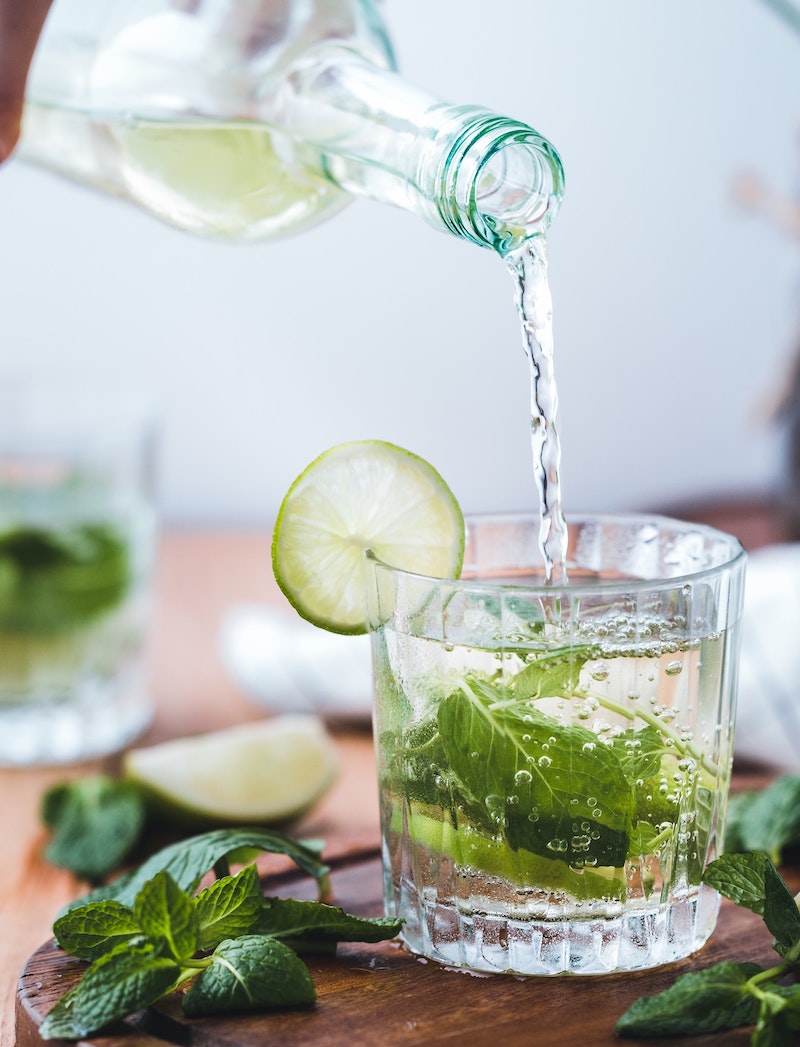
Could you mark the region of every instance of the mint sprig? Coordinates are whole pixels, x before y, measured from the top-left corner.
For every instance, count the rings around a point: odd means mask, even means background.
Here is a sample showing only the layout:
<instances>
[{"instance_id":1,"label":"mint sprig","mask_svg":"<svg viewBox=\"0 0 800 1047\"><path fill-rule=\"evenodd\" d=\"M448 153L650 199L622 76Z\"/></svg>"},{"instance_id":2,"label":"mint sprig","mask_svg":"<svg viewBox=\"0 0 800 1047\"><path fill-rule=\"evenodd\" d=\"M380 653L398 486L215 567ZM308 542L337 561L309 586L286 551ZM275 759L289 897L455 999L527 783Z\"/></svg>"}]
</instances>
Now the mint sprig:
<instances>
[{"instance_id":1,"label":"mint sprig","mask_svg":"<svg viewBox=\"0 0 800 1047\"><path fill-rule=\"evenodd\" d=\"M761 915L774 938L773 945L782 961L766 970L755 964L726 962L681 976L670 988L655 996L639 998L617 1022L615 1032L624 1037L654 1038L668 1036L691 1036L754 1025L751 1041L752 1047L788 1047L797 1042L800 1025L800 984L778 984L788 975L796 974L800 968L800 915L798 904L768 856L762 852L742 854L725 854L709 865L703 876L703 881L737 904Z\"/></svg>"},{"instance_id":2,"label":"mint sprig","mask_svg":"<svg viewBox=\"0 0 800 1047\"><path fill-rule=\"evenodd\" d=\"M191 1016L274 1007L311 1005L317 996L311 976L297 949L328 949L340 941L379 941L396 936L402 923L398 920L358 918L323 902L264 897L256 867L248 863L235 875L224 875L198 891L198 883L211 868L258 849L286 854L317 879L320 894L327 890L327 867L319 860L315 848L274 833L221 830L164 849L122 880L103 888L104 898L96 891L60 915L53 928L58 944L68 953L90 963L79 983L64 995L48 1014L39 1031L44 1038L78 1040L150 1005L185 984L192 983L183 998L184 1012Z\"/></svg>"}]
</instances>

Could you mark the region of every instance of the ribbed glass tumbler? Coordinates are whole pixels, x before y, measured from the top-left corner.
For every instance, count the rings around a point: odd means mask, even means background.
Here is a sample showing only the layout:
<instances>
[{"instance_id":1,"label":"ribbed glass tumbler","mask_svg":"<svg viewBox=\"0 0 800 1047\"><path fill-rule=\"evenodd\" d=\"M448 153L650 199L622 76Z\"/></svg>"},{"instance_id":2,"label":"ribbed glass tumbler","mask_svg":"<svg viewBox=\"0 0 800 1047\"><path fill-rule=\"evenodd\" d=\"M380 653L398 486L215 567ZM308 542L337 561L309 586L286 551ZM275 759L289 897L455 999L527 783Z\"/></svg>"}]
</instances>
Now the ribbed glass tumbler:
<instances>
[{"instance_id":1,"label":"ribbed glass tumbler","mask_svg":"<svg viewBox=\"0 0 800 1047\"><path fill-rule=\"evenodd\" d=\"M745 556L737 540L710 528L651 516L585 517L570 519L567 581L547 585L540 569L538 516L503 516L468 518L465 568L459 581L420 577L373 560L373 651L386 910L404 920L403 937L412 951L446 964L479 971L532 975L597 974L654 967L686 956L701 947L714 929L719 899L701 880L703 869L720 853L733 750L733 726Z\"/></svg>"}]
</instances>

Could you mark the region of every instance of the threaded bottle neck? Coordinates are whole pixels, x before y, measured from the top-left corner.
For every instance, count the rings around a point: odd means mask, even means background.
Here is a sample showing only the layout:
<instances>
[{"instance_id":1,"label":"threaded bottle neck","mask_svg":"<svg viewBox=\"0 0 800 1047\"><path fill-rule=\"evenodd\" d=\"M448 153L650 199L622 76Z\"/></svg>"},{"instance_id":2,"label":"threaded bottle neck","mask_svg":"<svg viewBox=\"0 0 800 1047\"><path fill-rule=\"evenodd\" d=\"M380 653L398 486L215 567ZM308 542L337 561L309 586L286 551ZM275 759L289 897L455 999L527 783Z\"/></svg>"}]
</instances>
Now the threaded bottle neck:
<instances>
[{"instance_id":1,"label":"threaded bottle neck","mask_svg":"<svg viewBox=\"0 0 800 1047\"><path fill-rule=\"evenodd\" d=\"M462 106L446 108L428 148L423 150L418 182L425 196L435 204L439 220L448 231L477 244L489 247L505 255L531 236L544 232L557 211L564 191L564 176L560 158L550 143L531 127L484 109Z\"/></svg>"}]
</instances>

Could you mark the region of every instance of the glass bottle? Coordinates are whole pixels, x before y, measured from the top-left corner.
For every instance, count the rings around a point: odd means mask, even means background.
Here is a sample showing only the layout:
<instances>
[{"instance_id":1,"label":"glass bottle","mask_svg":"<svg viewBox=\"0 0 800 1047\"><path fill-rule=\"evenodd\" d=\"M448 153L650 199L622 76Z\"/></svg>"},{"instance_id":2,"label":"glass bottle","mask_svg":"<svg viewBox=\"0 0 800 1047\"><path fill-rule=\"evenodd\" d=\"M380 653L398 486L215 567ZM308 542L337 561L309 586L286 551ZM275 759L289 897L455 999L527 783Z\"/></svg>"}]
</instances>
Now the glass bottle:
<instances>
[{"instance_id":1,"label":"glass bottle","mask_svg":"<svg viewBox=\"0 0 800 1047\"><path fill-rule=\"evenodd\" d=\"M532 128L476 106L448 105L407 84L395 71L391 45L371 0L56 0L31 67L20 153L28 160L136 204L176 227L206 236L243 241L263 240L304 229L336 212L355 195L365 195L412 211L434 226L504 254L548 225L563 192L562 165L553 147Z\"/></svg>"}]
</instances>

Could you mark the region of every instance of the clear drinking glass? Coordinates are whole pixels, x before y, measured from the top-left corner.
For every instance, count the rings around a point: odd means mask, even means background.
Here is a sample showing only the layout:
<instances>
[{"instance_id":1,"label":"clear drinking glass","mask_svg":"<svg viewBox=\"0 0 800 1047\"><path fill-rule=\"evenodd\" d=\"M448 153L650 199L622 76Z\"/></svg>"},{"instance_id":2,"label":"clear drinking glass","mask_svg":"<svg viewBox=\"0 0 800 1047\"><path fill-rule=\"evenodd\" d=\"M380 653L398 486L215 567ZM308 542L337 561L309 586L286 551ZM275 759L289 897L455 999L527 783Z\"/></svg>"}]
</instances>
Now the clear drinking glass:
<instances>
[{"instance_id":1,"label":"clear drinking glass","mask_svg":"<svg viewBox=\"0 0 800 1047\"><path fill-rule=\"evenodd\" d=\"M151 706L144 680L144 649L154 548L155 526L151 472L154 434L152 415L140 400L116 390L68 385L40 386L6 380L0 387L0 765L24 765L75 761L115 751L134 738L150 722Z\"/></svg>"},{"instance_id":2,"label":"clear drinking glass","mask_svg":"<svg viewBox=\"0 0 800 1047\"><path fill-rule=\"evenodd\" d=\"M405 921L403 935L411 950L446 964L481 971L526 974L595 974L652 967L685 957L703 945L715 926L719 898L700 881L704 867L720 853L733 752L733 727L745 555L736 539L709 528L655 517L582 517L569 520L568 583L544 585L539 549L539 517L504 515L468 519L464 575L455 581L416 576L376 562L373 646L386 910Z\"/></svg>"}]
</instances>

